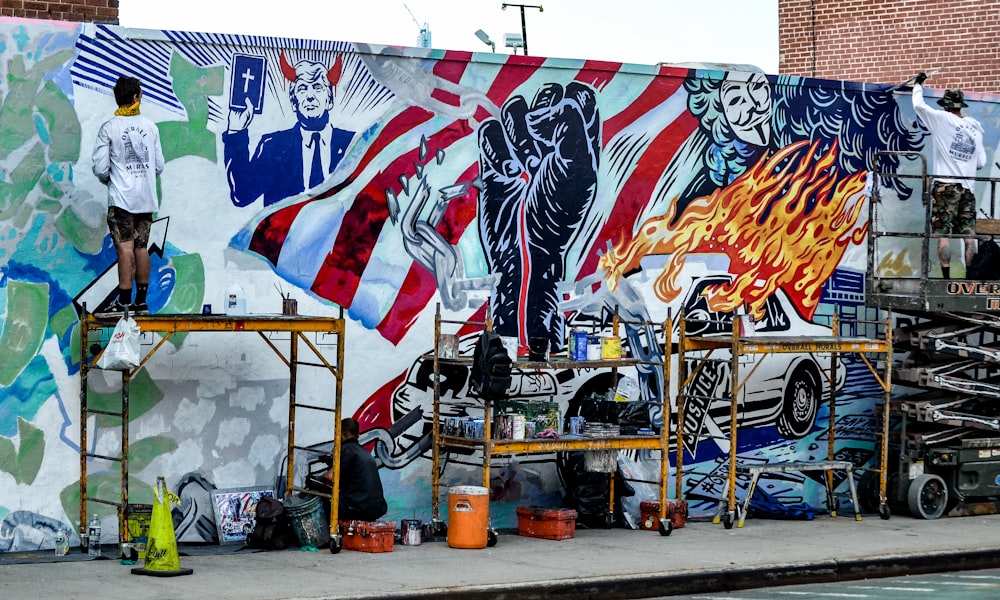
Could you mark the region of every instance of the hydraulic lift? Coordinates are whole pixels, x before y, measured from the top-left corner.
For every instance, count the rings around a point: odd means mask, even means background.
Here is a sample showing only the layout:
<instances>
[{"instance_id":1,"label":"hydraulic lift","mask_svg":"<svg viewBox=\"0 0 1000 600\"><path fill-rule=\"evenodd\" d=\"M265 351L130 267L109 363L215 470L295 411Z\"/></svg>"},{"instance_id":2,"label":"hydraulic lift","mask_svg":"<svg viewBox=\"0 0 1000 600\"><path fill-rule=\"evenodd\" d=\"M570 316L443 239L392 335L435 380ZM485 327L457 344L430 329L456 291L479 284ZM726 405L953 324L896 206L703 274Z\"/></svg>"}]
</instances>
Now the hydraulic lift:
<instances>
[{"instance_id":1,"label":"hydraulic lift","mask_svg":"<svg viewBox=\"0 0 1000 600\"><path fill-rule=\"evenodd\" d=\"M914 516L926 518L1000 512L1000 282L965 279L963 270L953 264L951 278L945 279L935 270L937 241L946 236L954 247L966 235L934 234L930 229L930 187L935 175L927 173L926 159L917 152L879 152L874 164L919 164L919 173L874 170L873 198L870 204L866 301L869 306L892 311L895 316L893 343L895 383L915 389L913 394L892 399L889 412L892 425L888 482L881 482L881 501L907 508ZM921 191L925 212L923 231L904 230L888 217L894 198L882 196L894 177ZM983 240L1000 233L996 197L998 178L976 178L975 182L981 206L974 237ZM873 509L875 481L863 478L859 486L862 506ZM917 266L902 257L920 255Z\"/></svg>"}]
</instances>

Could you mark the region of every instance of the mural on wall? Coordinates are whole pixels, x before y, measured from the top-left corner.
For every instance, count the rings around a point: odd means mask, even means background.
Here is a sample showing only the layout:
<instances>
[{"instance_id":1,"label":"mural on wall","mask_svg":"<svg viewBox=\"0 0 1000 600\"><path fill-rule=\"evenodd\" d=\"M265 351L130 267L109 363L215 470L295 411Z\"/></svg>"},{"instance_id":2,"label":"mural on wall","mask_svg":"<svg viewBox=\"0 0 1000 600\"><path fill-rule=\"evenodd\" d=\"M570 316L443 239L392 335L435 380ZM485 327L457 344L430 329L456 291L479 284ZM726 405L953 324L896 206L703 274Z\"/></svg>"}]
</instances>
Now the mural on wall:
<instances>
[{"instance_id":1,"label":"mural on wall","mask_svg":"<svg viewBox=\"0 0 1000 600\"><path fill-rule=\"evenodd\" d=\"M449 319L493 320L497 330L520 341L541 337L563 350L567 327L604 325L613 312L637 322L662 322L667 310L704 311L724 326L738 308L754 315L763 334L828 334L832 292L862 313L868 172L878 150L922 151L925 141L907 101L880 86L732 72L231 35L125 30L111 26L0 19L0 188L0 306L5 359L0 366L0 552L51 547L57 528L78 531L79 309L98 307L113 294L115 254L105 228L105 190L89 172L95 129L115 110L111 87L122 72L141 78L144 112L159 126L167 165L160 179L161 209L150 249L154 264L149 306L159 314L196 313L235 280L243 284L251 312L280 311L275 287L293 292L302 314L345 314L348 322L344 410L361 421L362 441L380 461L392 518L429 517L433 320L437 304ZM213 488L283 487L288 378L269 349L250 340L193 335L171 337L169 356L150 361L131 383L130 488L137 503L161 474L183 499L175 518L180 541L217 540L211 498ZM807 356L791 356L757 372L748 389L738 451L750 462L811 457L825 447L822 366ZM727 433L729 409L706 401L686 412L688 489L695 513L709 511L725 477L726 444L703 435ZM874 384L863 367L845 358L838 374L838 453L860 464L871 460ZM494 471L495 525L509 526L517 504L561 501L554 456L512 459ZM517 396L556 400L565 411L616 385L608 370L514 371ZM822 502L822 484L788 474L766 486L778 505ZM113 456L120 447L120 426L103 416L93 421L92 450ZM91 401L99 408L120 401L120 380L91 373ZM659 330L630 327L625 333L631 351L656 360ZM457 366L442 373L442 395L462 399L468 390L468 371ZM114 467L93 462L87 487L113 494L119 484ZM446 483L475 482L475 457L458 458L445 474ZM632 369L648 399L665 374L648 365ZM332 428L299 422L296 436L328 441ZM726 373L705 371L698 384L717 393ZM323 395L325 382L302 379L302 396ZM901 203L915 192L898 178L888 183ZM98 508L109 537L118 531L112 509ZM790 390L805 391L806 406L789 407ZM475 331L464 328L461 351L470 352ZM980 100L970 110L993 115L994 106ZM473 410L460 402L453 417Z\"/></svg>"}]
</instances>

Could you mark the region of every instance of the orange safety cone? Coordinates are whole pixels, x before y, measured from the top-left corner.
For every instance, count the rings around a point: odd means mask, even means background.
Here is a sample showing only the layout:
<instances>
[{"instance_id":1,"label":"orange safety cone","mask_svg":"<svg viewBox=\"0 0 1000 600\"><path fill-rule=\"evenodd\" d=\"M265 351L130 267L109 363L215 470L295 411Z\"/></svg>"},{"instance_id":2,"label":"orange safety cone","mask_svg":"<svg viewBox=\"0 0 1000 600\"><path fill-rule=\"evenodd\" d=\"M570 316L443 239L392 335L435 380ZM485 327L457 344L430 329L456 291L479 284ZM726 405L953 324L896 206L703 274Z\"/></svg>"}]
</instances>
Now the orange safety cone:
<instances>
[{"instance_id":1,"label":"orange safety cone","mask_svg":"<svg viewBox=\"0 0 1000 600\"><path fill-rule=\"evenodd\" d=\"M144 562L143 566L131 569L132 574L167 577L193 574L193 569L180 567L176 538L171 514L170 503L180 504L179 498L174 494L168 491L163 477L160 476L154 489L154 501Z\"/></svg>"}]
</instances>

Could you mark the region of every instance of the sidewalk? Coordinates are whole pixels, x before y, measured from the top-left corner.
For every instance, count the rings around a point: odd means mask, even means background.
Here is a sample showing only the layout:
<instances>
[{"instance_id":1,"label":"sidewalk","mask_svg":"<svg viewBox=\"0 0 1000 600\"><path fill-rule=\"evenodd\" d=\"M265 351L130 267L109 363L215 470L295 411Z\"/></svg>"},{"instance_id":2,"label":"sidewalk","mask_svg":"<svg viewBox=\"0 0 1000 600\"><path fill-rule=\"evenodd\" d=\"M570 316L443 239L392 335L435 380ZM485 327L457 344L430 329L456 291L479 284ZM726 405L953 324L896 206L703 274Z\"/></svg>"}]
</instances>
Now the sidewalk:
<instances>
[{"instance_id":1,"label":"sidewalk","mask_svg":"<svg viewBox=\"0 0 1000 600\"><path fill-rule=\"evenodd\" d=\"M74 547L71 557L56 557L48 553L31 553L19 564L0 564L0 596L16 599L67 598L100 598L104 600L193 600L442 599L631 598L728 590L765 585L853 579L1000 566L1000 515L960 517L926 521L899 514L885 521L871 514L859 522L849 515L834 519L822 514L811 521L786 521L749 518L743 528L729 529L707 522L690 522L667 537L646 530L577 530L574 540L552 541L502 533L496 547L479 550L452 549L443 541L426 542L419 546L396 545L391 553L371 554L345 550L336 555L296 550L264 552L238 550L239 546L180 548L181 567L194 569L194 574L177 578L137 576L117 560L89 560Z\"/></svg>"}]
</instances>

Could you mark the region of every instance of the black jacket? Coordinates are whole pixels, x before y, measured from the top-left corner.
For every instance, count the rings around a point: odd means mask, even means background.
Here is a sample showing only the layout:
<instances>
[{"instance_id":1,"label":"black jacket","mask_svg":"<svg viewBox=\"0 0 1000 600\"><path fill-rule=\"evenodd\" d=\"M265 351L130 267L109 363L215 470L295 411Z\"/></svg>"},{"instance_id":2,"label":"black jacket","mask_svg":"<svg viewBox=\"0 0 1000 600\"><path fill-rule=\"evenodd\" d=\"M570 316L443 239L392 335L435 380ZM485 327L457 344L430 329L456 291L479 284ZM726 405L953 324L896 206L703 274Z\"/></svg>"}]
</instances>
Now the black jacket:
<instances>
[{"instance_id":1,"label":"black jacket","mask_svg":"<svg viewBox=\"0 0 1000 600\"><path fill-rule=\"evenodd\" d=\"M344 520L352 520L375 521L387 513L387 506L376 462L369 452L359 444L357 439L341 441L340 496L338 518Z\"/></svg>"}]
</instances>

